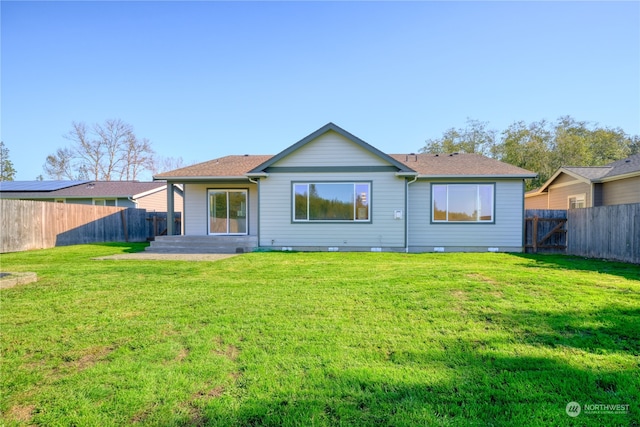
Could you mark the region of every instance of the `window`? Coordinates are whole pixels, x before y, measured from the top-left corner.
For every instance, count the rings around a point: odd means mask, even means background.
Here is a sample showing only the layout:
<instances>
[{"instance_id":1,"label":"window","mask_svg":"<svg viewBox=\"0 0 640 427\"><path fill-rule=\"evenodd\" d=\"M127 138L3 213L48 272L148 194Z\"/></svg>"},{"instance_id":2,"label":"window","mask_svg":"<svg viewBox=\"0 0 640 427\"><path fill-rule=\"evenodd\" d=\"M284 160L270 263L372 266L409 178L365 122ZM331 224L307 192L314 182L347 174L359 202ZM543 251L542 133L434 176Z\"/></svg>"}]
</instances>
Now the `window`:
<instances>
[{"instance_id":1,"label":"window","mask_svg":"<svg viewBox=\"0 0 640 427\"><path fill-rule=\"evenodd\" d=\"M114 199L94 199L93 202L94 205L103 206L117 206L116 200Z\"/></svg>"},{"instance_id":2,"label":"window","mask_svg":"<svg viewBox=\"0 0 640 427\"><path fill-rule=\"evenodd\" d=\"M370 221L370 183L353 183L332 182L328 183L293 183L293 222L322 221Z\"/></svg>"},{"instance_id":3,"label":"window","mask_svg":"<svg viewBox=\"0 0 640 427\"><path fill-rule=\"evenodd\" d=\"M494 223L494 184L432 184L432 222L451 222Z\"/></svg>"},{"instance_id":4,"label":"window","mask_svg":"<svg viewBox=\"0 0 640 427\"><path fill-rule=\"evenodd\" d=\"M574 195L568 196L568 209L583 208L587 207L586 206L586 194L582 194L578 195Z\"/></svg>"},{"instance_id":5,"label":"window","mask_svg":"<svg viewBox=\"0 0 640 427\"><path fill-rule=\"evenodd\" d=\"M238 190L232 189L227 190L221 189L208 189L209 209L209 234L233 234L244 235L248 234L247 202L248 196L247 190L239 189Z\"/></svg>"}]
</instances>

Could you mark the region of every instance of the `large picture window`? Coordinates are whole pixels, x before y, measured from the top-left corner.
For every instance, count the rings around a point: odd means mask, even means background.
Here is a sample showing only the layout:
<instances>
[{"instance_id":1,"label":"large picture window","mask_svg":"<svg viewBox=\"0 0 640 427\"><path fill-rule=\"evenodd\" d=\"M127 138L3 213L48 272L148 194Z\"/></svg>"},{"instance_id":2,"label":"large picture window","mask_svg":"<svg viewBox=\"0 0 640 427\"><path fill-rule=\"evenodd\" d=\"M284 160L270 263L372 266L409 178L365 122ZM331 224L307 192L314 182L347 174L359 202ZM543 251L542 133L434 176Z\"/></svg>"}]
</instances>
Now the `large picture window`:
<instances>
[{"instance_id":1,"label":"large picture window","mask_svg":"<svg viewBox=\"0 0 640 427\"><path fill-rule=\"evenodd\" d=\"M432 222L447 222L490 223L494 222L494 184L432 184Z\"/></svg>"},{"instance_id":2,"label":"large picture window","mask_svg":"<svg viewBox=\"0 0 640 427\"><path fill-rule=\"evenodd\" d=\"M370 221L370 183L359 183L330 182L326 183L293 183L293 218L294 222L325 221Z\"/></svg>"}]
</instances>

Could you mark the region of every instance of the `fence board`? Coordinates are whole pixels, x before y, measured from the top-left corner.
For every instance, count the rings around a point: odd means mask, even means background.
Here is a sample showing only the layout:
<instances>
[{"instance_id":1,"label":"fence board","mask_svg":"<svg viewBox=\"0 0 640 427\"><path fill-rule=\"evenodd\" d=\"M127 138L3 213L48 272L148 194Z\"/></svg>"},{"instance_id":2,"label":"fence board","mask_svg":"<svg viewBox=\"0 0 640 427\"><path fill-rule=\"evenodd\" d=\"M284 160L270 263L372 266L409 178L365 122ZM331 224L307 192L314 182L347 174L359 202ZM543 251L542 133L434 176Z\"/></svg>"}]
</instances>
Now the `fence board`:
<instances>
[{"instance_id":1,"label":"fence board","mask_svg":"<svg viewBox=\"0 0 640 427\"><path fill-rule=\"evenodd\" d=\"M525 210L525 252L564 253L566 244L566 232L552 232L557 228L559 221L567 218L567 210L562 210L534 209ZM537 243L542 240L545 240L541 245ZM538 221L533 220L537 217Z\"/></svg>"},{"instance_id":2,"label":"fence board","mask_svg":"<svg viewBox=\"0 0 640 427\"><path fill-rule=\"evenodd\" d=\"M0 252L12 252L84 243L123 241L146 241L148 237L146 226L146 210L140 209L102 206L80 205L20 200L2 200L0 202ZM126 225L126 230L122 227Z\"/></svg>"},{"instance_id":3,"label":"fence board","mask_svg":"<svg viewBox=\"0 0 640 427\"><path fill-rule=\"evenodd\" d=\"M596 258L602 258L640 264L640 203L631 204L595 207L591 208L573 209L568 211L568 239L567 254Z\"/></svg>"}]
</instances>

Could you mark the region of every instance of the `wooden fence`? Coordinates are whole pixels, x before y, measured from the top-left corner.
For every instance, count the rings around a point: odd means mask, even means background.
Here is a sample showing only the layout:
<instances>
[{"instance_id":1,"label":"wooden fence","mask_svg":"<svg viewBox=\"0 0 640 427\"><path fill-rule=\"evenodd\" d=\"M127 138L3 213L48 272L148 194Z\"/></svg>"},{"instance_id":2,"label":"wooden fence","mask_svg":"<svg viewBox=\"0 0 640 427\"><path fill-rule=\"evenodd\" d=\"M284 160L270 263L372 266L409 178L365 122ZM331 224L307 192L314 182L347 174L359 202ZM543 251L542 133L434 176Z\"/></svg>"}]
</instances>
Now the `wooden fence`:
<instances>
[{"instance_id":1,"label":"wooden fence","mask_svg":"<svg viewBox=\"0 0 640 427\"><path fill-rule=\"evenodd\" d=\"M567 230L566 226L567 218L567 210L551 210L533 209L525 211L525 252L530 253L564 253L566 249L567 239Z\"/></svg>"},{"instance_id":2,"label":"wooden fence","mask_svg":"<svg viewBox=\"0 0 640 427\"><path fill-rule=\"evenodd\" d=\"M608 206L579 209L572 209L568 211L568 237L567 254L589 257L609 259L633 263L640 263L640 203Z\"/></svg>"},{"instance_id":3,"label":"wooden fence","mask_svg":"<svg viewBox=\"0 0 640 427\"><path fill-rule=\"evenodd\" d=\"M0 200L0 253L46 248L76 244L121 241L135 242L146 241L148 237L147 228L146 213L145 209L68 204L20 200Z\"/></svg>"},{"instance_id":4,"label":"wooden fence","mask_svg":"<svg viewBox=\"0 0 640 427\"><path fill-rule=\"evenodd\" d=\"M146 212L147 230L147 238L150 239L167 234L167 222L168 212ZM174 228L173 226L174 235L181 235L181 212L174 212Z\"/></svg>"}]
</instances>

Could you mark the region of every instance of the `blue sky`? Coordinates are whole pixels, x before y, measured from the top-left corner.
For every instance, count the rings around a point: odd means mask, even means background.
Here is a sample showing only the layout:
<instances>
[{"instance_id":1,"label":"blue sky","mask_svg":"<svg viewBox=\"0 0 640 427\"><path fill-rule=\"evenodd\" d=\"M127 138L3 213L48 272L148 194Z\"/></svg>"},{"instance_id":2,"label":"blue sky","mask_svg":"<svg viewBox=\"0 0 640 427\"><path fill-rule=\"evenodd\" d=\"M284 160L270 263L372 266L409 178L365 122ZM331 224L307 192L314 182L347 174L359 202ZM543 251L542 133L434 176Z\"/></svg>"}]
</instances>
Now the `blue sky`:
<instances>
[{"instance_id":1,"label":"blue sky","mask_svg":"<svg viewBox=\"0 0 640 427\"><path fill-rule=\"evenodd\" d=\"M148 138L156 152L163 157L182 157L187 164L231 154L275 154L331 121L387 153L415 152L447 129L464 125L467 118L490 122L491 127L502 130L515 121L555 120L563 114L640 135L640 2L114 2L1 2L1 135L21 180L33 180L40 174L47 155L69 143L62 137L76 120L90 124L117 117L133 125L138 136Z\"/></svg>"}]
</instances>

